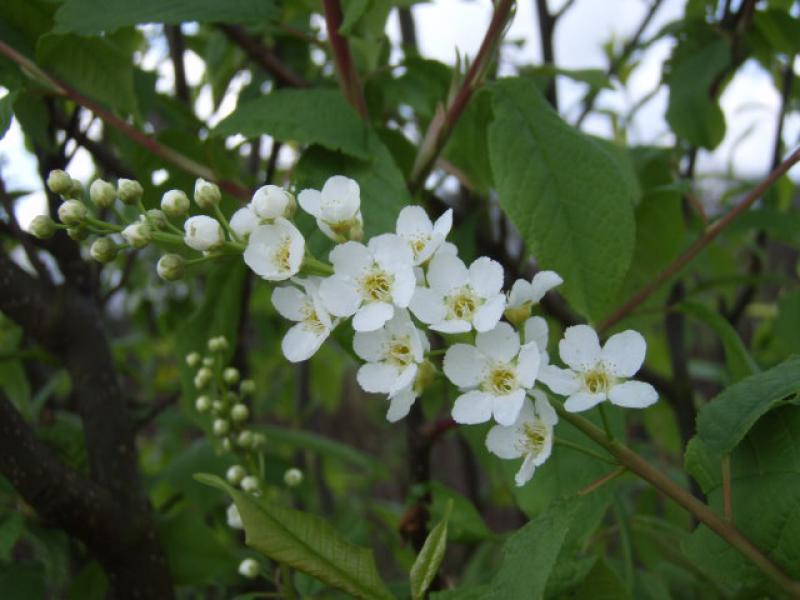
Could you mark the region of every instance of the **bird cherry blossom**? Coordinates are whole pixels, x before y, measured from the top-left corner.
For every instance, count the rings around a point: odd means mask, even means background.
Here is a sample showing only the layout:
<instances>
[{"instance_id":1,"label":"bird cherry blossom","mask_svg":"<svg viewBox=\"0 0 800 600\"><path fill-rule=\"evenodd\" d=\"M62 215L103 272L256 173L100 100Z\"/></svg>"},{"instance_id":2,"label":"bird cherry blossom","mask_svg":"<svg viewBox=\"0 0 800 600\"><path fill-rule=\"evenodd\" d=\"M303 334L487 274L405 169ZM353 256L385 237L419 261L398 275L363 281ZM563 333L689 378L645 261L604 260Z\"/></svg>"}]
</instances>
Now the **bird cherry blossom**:
<instances>
[{"instance_id":1,"label":"bird cherry blossom","mask_svg":"<svg viewBox=\"0 0 800 600\"><path fill-rule=\"evenodd\" d=\"M520 345L519 335L509 323L502 322L490 331L477 333L474 345L456 344L450 347L445 354L443 367L446 377L464 392L457 398L452 411L452 417L457 423L472 424L485 422L493 417L499 423L510 427L516 420L527 391L534 386L540 365L539 348L533 343Z\"/></svg>"},{"instance_id":2,"label":"bird cherry blossom","mask_svg":"<svg viewBox=\"0 0 800 600\"><path fill-rule=\"evenodd\" d=\"M305 250L305 240L297 228L289 221L283 218L277 218L274 223L260 225L250 234L247 246L244 252L244 261L253 271L265 280L276 281L286 280L298 273L303 261Z\"/></svg>"},{"instance_id":3,"label":"bird cherry blossom","mask_svg":"<svg viewBox=\"0 0 800 600\"><path fill-rule=\"evenodd\" d=\"M184 230L185 232L184 241L186 245L195 250L202 251L206 251L214 249L220 246L224 243L224 233L221 225L217 220L205 215L199 215L187 219L184 223Z\"/></svg>"},{"instance_id":4,"label":"bird cherry blossom","mask_svg":"<svg viewBox=\"0 0 800 600\"><path fill-rule=\"evenodd\" d=\"M550 456L553 444L553 429L558 420L557 414L547 400L543 392L535 389L532 393L535 402L525 398L516 421L510 426L494 425L486 437L486 445L489 451L503 459L514 459L525 457L515 477L516 486L522 486L531 479L536 468L544 463Z\"/></svg>"},{"instance_id":5,"label":"bird cherry blossom","mask_svg":"<svg viewBox=\"0 0 800 600\"><path fill-rule=\"evenodd\" d=\"M505 315L508 320L517 325L521 323L530 315L533 305L537 304L547 292L563 283L562 277L553 271L540 271L529 281L521 279L516 280L507 296Z\"/></svg>"},{"instance_id":6,"label":"bird cherry blossom","mask_svg":"<svg viewBox=\"0 0 800 600\"><path fill-rule=\"evenodd\" d=\"M611 336L601 349L597 333L588 325L577 325L567 328L559 345L560 358L569 368L550 367L545 382L554 393L568 396L564 406L569 412L579 412L587 410L605 400L622 407L635 408L644 408L656 402L658 398L657 392L650 384L637 381L626 381L640 369L646 355L646 342L639 332L628 330Z\"/></svg>"},{"instance_id":7,"label":"bird cherry blossom","mask_svg":"<svg viewBox=\"0 0 800 600\"><path fill-rule=\"evenodd\" d=\"M290 218L294 213L296 206L294 198L289 192L278 186L268 184L257 189L252 198L249 207L258 218L260 220L267 220L271 221L279 217Z\"/></svg>"},{"instance_id":8,"label":"bird cherry blossom","mask_svg":"<svg viewBox=\"0 0 800 600\"><path fill-rule=\"evenodd\" d=\"M395 315L395 307L404 308L408 307L416 285L412 264L413 256L411 250L403 239L393 234L382 234L371 239L367 246L352 241L337 245L328 255L335 273L320 284L320 294L326 307L332 315L343 317L353 316L352 326L357 331L373 331L381 327Z\"/></svg>"},{"instance_id":9,"label":"bird cherry blossom","mask_svg":"<svg viewBox=\"0 0 800 600\"><path fill-rule=\"evenodd\" d=\"M366 392L387 394L390 401L387 418L392 423L407 415L418 394L415 384L421 363L425 360L425 354L429 349L429 342L423 332L416 328L406 310L397 309L393 318L388 321L383 328L369 332L355 332L353 348L357 355L367 362L358 369L357 380Z\"/></svg>"},{"instance_id":10,"label":"bird cherry blossom","mask_svg":"<svg viewBox=\"0 0 800 600\"><path fill-rule=\"evenodd\" d=\"M260 220L258 216L253 210L250 204L237 210L230 218L230 226L234 233L242 240L246 240L249 236L260 224Z\"/></svg>"},{"instance_id":11,"label":"bird cherry blossom","mask_svg":"<svg viewBox=\"0 0 800 600\"><path fill-rule=\"evenodd\" d=\"M427 282L429 287L417 287L409 308L418 319L429 325L431 329L445 333L457 333L470 331L473 327L477 332L486 332L495 327L502 315L505 305L505 296L501 290L503 282L503 270L499 263L487 257L481 257L475 260L468 269L458 257L446 251L436 253L429 265L427 273Z\"/></svg>"},{"instance_id":12,"label":"bird cherry blossom","mask_svg":"<svg viewBox=\"0 0 800 600\"><path fill-rule=\"evenodd\" d=\"M337 243L349 240L360 240L363 235L363 221L360 209L360 189L358 183L351 179L337 174L326 181L321 191L310 189L302 190L297 198L302 209L316 218L317 225L324 234Z\"/></svg>"},{"instance_id":13,"label":"bird cherry blossom","mask_svg":"<svg viewBox=\"0 0 800 600\"><path fill-rule=\"evenodd\" d=\"M444 242L452 226L452 208L443 213L434 224L423 208L419 206L407 206L401 210L396 223L396 233L408 243L414 255L414 265L418 266L427 262Z\"/></svg>"},{"instance_id":14,"label":"bird cherry blossom","mask_svg":"<svg viewBox=\"0 0 800 600\"><path fill-rule=\"evenodd\" d=\"M275 288L272 295L272 303L281 316L296 323L285 335L281 345L284 356L291 362L299 362L309 359L329 336L335 325L334 321L323 305L319 295L320 277L310 277L303 279L298 278L293 281L299 288L294 285L289 285Z\"/></svg>"}]
</instances>

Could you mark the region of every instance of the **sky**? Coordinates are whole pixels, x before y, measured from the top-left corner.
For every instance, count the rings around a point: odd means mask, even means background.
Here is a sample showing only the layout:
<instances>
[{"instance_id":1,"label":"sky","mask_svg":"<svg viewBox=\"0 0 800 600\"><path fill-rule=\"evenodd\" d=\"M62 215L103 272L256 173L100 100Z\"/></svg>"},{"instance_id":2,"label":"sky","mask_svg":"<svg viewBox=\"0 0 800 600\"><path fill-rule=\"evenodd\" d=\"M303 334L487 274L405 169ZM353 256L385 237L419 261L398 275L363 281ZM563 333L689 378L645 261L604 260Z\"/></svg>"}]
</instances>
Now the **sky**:
<instances>
[{"instance_id":1,"label":"sky","mask_svg":"<svg viewBox=\"0 0 800 600\"><path fill-rule=\"evenodd\" d=\"M780 98L768 74L753 61L747 61L724 91L720 101L729 126L723 143L712 152L699 152L697 167L698 176L712 176L732 168L738 174L759 179L768 172L774 140L775 116L780 105ZM602 45L612 37L623 43L637 28L651 0L578 0L557 24L554 40L556 61L559 66L569 69L606 67ZM453 64L457 51L471 57L476 53L491 15L492 3L488 0L437 0L412 6L422 56ZM20 129L15 121L0 143L0 170L10 191L22 190L31 192L18 205L18 217L23 227L44 210L44 196L36 170L35 159L25 150ZM596 106L619 109L629 108L659 85L664 62L669 56L672 46L670 39L661 39L650 46L630 78L626 89L605 90L599 97ZM541 60L537 19L534 0L521 0L506 38L518 42L518 46L506 46L502 54L500 74L513 74L516 65L538 64ZM664 118L667 104L667 89L662 89L641 109L631 126L628 139L632 143L672 144L673 140ZM576 118L585 87L561 76L557 83L562 115L570 122ZM197 105L198 114L215 124L235 108L237 92L247 81L240 78L217 112L212 112L209 89L202 90ZM666 24L681 17L686 0L665 0L644 34L646 40ZM159 89L170 89L172 80L171 64L165 58L166 49L163 45L142 60L143 68L159 70ZM85 151L78 150L69 167L70 174L88 183L93 173L91 162ZM607 118L598 115L587 118L583 127L588 132L606 136L611 133ZM800 139L800 115L794 114L786 119L784 138L792 146ZM187 76L190 83L202 82L202 61L190 51L187 55ZM399 24L393 12L387 25L387 34L394 44L400 44ZM789 172L794 179L800 179L800 166ZM562 2L551 0L551 11L556 11ZM154 35L159 31L155 26L147 26L146 31Z\"/></svg>"}]
</instances>

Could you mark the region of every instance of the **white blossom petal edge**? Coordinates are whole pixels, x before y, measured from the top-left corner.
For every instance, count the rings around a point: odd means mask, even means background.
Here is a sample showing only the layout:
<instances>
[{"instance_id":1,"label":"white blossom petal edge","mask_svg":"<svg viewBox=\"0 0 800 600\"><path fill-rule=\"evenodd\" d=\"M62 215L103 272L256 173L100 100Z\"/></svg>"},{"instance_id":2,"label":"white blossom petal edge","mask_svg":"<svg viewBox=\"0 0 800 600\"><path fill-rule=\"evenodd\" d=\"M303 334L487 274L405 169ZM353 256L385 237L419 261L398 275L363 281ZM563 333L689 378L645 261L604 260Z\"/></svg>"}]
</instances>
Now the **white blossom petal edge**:
<instances>
[{"instance_id":1,"label":"white blossom petal edge","mask_svg":"<svg viewBox=\"0 0 800 600\"><path fill-rule=\"evenodd\" d=\"M329 177L323 186L322 190L307 189L300 192L298 196L298 202L304 211L315 217L318 226L325 235L336 242L343 242L349 239L360 239L363 226L363 221L360 210L360 189L358 183L352 179L339 175Z\"/></svg>"},{"instance_id":2,"label":"white blossom petal edge","mask_svg":"<svg viewBox=\"0 0 800 600\"><path fill-rule=\"evenodd\" d=\"M285 334L281 345L284 356L291 362L301 362L313 356L330 334L335 325L333 320L322 304L318 291L320 278L313 277L293 280L302 290L292 285L275 288L272 295L272 303L281 316L297 323Z\"/></svg>"},{"instance_id":3,"label":"white blossom petal edge","mask_svg":"<svg viewBox=\"0 0 800 600\"><path fill-rule=\"evenodd\" d=\"M244 252L244 261L254 272L264 279L272 281L280 281L288 279L298 273L303 261L305 250L305 241L299 230L290 222L283 218L277 218L274 223L261 225L254 229L249 237L247 246Z\"/></svg>"},{"instance_id":4,"label":"white blossom petal edge","mask_svg":"<svg viewBox=\"0 0 800 600\"><path fill-rule=\"evenodd\" d=\"M445 240L452 227L452 208L443 213L434 224L421 206L406 206L401 210L397 220L396 233L408 243L414 255L414 265L419 266L428 261L441 246Z\"/></svg>"}]
</instances>

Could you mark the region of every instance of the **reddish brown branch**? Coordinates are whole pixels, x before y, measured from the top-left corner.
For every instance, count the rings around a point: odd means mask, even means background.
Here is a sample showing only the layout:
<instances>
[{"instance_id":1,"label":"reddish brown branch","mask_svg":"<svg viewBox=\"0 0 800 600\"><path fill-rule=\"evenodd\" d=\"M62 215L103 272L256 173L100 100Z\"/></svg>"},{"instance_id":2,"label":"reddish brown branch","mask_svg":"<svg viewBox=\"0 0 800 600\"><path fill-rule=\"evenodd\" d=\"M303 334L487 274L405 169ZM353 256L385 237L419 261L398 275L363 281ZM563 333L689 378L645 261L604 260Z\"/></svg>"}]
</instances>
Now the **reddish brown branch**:
<instances>
[{"instance_id":1,"label":"reddish brown branch","mask_svg":"<svg viewBox=\"0 0 800 600\"><path fill-rule=\"evenodd\" d=\"M218 24L219 28L228 38L242 49L250 59L267 72L271 74L281 83L291 87L308 87L308 82L292 71L268 48L257 38L247 33L243 27L229 24Z\"/></svg>"},{"instance_id":2,"label":"reddish brown branch","mask_svg":"<svg viewBox=\"0 0 800 600\"><path fill-rule=\"evenodd\" d=\"M343 20L342 10L339 0L323 0L326 24L340 86L345 97L364 119L368 120L368 113L363 91L347 40L341 35L340 30Z\"/></svg>"}]
</instances>

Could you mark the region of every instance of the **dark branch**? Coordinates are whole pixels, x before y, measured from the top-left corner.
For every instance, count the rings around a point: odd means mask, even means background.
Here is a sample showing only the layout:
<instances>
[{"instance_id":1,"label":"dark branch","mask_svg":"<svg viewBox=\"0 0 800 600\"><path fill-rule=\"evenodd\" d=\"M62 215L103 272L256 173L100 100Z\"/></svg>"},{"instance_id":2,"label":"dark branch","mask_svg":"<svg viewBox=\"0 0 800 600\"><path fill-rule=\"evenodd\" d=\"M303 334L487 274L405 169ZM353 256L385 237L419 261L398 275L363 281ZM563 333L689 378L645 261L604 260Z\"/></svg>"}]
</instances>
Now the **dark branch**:
<instances>
[{"instance_id":1,"label":"dark branch","mask_svg":"<svg viewBox=\"0 0 800 600\"><path fill-rule=\"evenodd\" d=\"M549 12L547 0L536 0L539 32L540 32L540 42L543 58L543 65L555 66L554 47L553 40L555 28L557 21L556 17ZM550 104L558 111L558 103L556 81L555 73L549 80L545 92L545 96Z\"/></svg>"},{"instance_id":2,"label":"dark branch","mask_svg":"<svg viewBox=\"0 0 800 600\"><path fill-rule=\"evenodd\" d=\"M302 78L293 72L268 48L257 38L247 33L243 27L235 25L219 24L219 28L230 40L241 48L250 59L276 78L279 82L291 87L306 87L310 84Z\"/></svg>"},{"instance_id":3,"label":"dark branch","mask_svg":"<svg viewBox=\"0 0 800 600\"><path fill-rule=\"evenodd\" d=\"M166 25L164 30L168 43L170 56L173 67L176 97L186 105L190 105L190 91L187 83L184 59L185 45L181 27L180 25Z\"/></svg>"}]
</instances>

